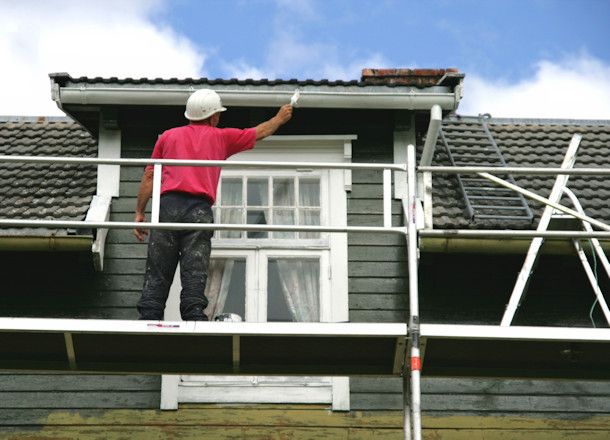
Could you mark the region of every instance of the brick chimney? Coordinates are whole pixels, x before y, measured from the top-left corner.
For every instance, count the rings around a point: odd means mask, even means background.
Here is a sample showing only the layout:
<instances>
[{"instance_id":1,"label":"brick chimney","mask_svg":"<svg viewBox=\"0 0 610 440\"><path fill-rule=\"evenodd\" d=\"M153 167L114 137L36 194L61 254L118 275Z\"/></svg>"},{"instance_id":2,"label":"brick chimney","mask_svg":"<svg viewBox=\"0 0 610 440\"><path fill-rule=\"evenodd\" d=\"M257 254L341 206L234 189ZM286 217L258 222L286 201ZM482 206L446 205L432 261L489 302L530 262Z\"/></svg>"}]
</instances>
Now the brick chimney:
<instances>
[{"instance_id":1,"label":"brick chimney","mask_svg":"<svg viewBox=\"0 0 610 440\"><path fill-rule=\"evenodd\" d=\"M463 74L460 74L458 68L436 69L412 69L402 68L386 69L364 68L362 72L361 80L364 84L371 85L405 86L428 87L440 85L441 81L448 77L456 77L463 78Z\"/></svg>"}]
</instances>

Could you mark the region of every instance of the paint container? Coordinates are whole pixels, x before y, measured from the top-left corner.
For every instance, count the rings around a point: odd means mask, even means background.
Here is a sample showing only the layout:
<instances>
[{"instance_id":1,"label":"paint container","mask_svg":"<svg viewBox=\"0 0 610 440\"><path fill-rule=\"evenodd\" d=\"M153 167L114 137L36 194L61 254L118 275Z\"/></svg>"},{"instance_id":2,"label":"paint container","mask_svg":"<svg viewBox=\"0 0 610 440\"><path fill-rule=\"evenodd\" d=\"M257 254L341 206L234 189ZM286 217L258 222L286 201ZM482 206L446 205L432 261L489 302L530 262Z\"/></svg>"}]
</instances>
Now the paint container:
<instances>
[{"instance_id":1,"label":"paint container","mask_svg":"<svg viewBox=\"0 0 610 440\"><path fill-rule=\"evenodd\" d=\"M243 321L239 314L232 313L224 313L217 315L214 319L214 321L231 322L241 322Z\"/></svg>"}]
</instances>

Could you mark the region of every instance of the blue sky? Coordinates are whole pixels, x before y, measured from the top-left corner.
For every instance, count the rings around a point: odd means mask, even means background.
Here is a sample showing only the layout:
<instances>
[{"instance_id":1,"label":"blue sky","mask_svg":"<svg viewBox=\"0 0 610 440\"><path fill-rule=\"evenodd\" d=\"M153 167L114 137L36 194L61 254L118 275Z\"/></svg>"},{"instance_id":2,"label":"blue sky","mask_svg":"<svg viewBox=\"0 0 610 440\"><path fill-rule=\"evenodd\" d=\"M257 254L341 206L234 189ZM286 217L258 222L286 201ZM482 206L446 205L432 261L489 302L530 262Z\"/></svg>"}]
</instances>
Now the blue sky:
<instances>
[{"instance_id":1,"label":"blue sky","mask_svg":"<svg viewBox=\"0 0 610 440\"><path fill-rule=\"evenodd\" d=\"M348 65L352 59L368 59L379 54L389 66L456 67L465 72L474 71L483 76L499 76L514 81L531 76L536 62L542 59L560 60L572 54L585 53L610 63L610 1L606 0L444 0L440 1L360 0L324 0L276 2L271 0L233 1L196 1L176 0L155 17L182 32L201 47L214 53L205 67L211 76L223 76L230 73L221 61L244 60L249 64L261 68L273 63L269 49L276 44L278 39L289 38L304 44L326 46L340 54ZM301 77L299 69L288 66L287 71L277 72L285 76Z\"/></svg>"},{"instance_id":2,"label":"blue sky","mask_svg":"<svg viewBox=\"0 0 610 440\"><path fill-rule=\"evenodd\" d=\"M610 0L431 0L425 1L387 0L57 0L50 2L40 0L0 0L0 58L5 61L0 73L0 114L60 114L50 99L48 72L65 71L73 75L133 77L239 77L356 79L363 67L406 67L435 68L456 67L466 74L464 97L459 112L465 114L488 112L495 116L565 118L610 119Z\"/></svg>"}]
</instances>

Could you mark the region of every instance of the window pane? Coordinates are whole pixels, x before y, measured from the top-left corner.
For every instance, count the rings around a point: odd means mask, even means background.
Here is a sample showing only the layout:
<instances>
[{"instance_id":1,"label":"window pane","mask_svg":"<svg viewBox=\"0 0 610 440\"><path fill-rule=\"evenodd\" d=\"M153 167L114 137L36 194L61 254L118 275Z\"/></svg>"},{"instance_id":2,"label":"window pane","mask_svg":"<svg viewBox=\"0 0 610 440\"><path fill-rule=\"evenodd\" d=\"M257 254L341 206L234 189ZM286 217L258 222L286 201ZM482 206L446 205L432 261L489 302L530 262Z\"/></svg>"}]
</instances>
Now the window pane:
<instances>
[{"instance_id":1,"label":"window pane","mask_svg":"<svg viewBox=\"0 0 610 440\"><path fill-rule=\"evenodd\" d=\"M273 180L273 206L294 206L294 180L291 178L286 179L284 178L277 178Z\"/></svg>"},{"instance_id":2,"label":"window pane","mask_svg":"<svg viewBox=\"0 0 610 440\"><path fill-rule=\"evenodd\" d=\"M223 313L236 313L245 321L246 263L245 259L238 259L216 258L211 260L208 270L208 276L205 291L205 295L209 302L205 312L208 317L212 320L217 315Z\"/></svg>"},{"instance_id":3,"label":"window pane","mask_svg":"<svg viewBox=\"0 0 610 440\"><path fill-rule=\"evenodd\" d=\"M239 208L219 208L218 222L228 224L242 224L243 222L242 217L243 209ZM219 231L219 238L242 238L242 231Z\"/></svg>"},{"instance_id":4,"label":"window pane","mask_svg":"<svg viewBox=\"0 0 610 440\"><path fill-rule=\"evenodd\" d=\"M278 209L273 209L273 220L274 224L281 225L295 225L295 214L294 210ZM296 233L294 232L273 232L273 238L296 238Z\"/></svg>"},{"instance_id":5,"label":"window pane","mask_svg":"<svg viewBox=\"0 0 610 440\"><path fill-rule=\"evenodd\" d=\"M268 181L265 177L265 179L248 179L247 188L247 202L248 206L268 206Z\"/></svg>"},{"instance_id":6,"label":"window pane","mask_svg":"<svg viewBox=\"0 0 610 440\"><path fill-rule=\"evenodd\" d=\"M266 210L247 210L247 224L268 224L267 219ZM264 231L251 231L247 233L248 238L268 238L268 232Z\"/></svg>"},{"instance_id":7,"label":"window pane","mask_svg":"<svg viewBox=\"0 0 610 440\"><path fill-rule=\"evenodd\" d=\"M221 198L220 202L222 206L242 206L242 182L241 178L223 178L221 184Z\"/></svg>"},{"instance_id":8,"label":"window pane","mask_svg":"<svg viewBox=\"0 0 610 440\"><path fill-rule=\"evenodd\" d=\"M300 209L299 212L300 219L299 223L302 225L320 225L320 210L316 209ZM320 238L320 233L316 232L308 233L310 232L300 232L299 235L300 238Z\"/></svg>"},{"instance_id":9,"label":"window pane","mask_svg":"<svg viewBox=\"0 0 610 440\"><path fill-rule=\"evenodd\" d=\"M319 308L320 274L319 259L289 259L269 258L268 263L268 293L267 320L271 322L276 321L286 321L315 322L319 321Z\"/></svg>"},{"instance_id":10,"label":"window pane","mask_svg":"<svg viewBox=\"0 0 610 440\"><path fill-rule=\"evenodd\" d=\"M307 179L301 178L299 181L299 202L300 206L307 206L316 207L320 206L320 186L319 179Z\"/></svg>"}]
</instances>

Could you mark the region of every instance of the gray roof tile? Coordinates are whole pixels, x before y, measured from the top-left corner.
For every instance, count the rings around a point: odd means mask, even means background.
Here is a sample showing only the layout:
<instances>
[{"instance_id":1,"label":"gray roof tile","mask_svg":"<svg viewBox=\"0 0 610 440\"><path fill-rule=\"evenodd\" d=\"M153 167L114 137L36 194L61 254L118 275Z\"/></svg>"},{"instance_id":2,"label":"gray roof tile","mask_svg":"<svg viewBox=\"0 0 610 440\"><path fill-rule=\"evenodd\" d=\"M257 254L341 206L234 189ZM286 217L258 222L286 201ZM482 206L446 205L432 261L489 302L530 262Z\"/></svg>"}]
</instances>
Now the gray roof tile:
<instances>
[{"instance_id":1,"label":"gray roof tile","mask_svg":"<svg viewBox=\"0 0 610 440\"><path fill-rule=\"evenodd\" d=\"M575 167L610 167L610 121L565 121L505 120L490 118L488 122L490 130L508 166L559 167L562 162L573 133L579 133L583 136L577 156ZM540 203L528 199L528 203L534 214L534 223L521 220L505 220L471 219L467 218L464 201L455 176L435 174L433 181L434 227L440 229L448 228L471 229L534 229L544 208ZM588 215L610 224L610 178L599 176L571 176L567 185L576 194ZM479 118L455 116L443 121L443 130L449 145L472 149L488 143L474 131L480 126ZM544 196L549 196L555 176L527 176L515 175L514 179L518 185ZM450 165L446 151L439 136L433 165ZM476 153L471 164L475 165L481 161ZM561 202L569 207L573 207L569 199L565 198Z\"/></svg>"},{"instance_id":2,"label":"gray roof tile","mask_svg":"<svg viewBox=\"0 0 610 440\"><path fill-rule=\"evenodd\" d=\"M229 79L197 78L134 78L128 77L124 78L112 77L73 77L66 72L53 73L49 75L52 80L62 86L69 84L128 85L165 85L214 86L234 85L239 86L280 86L285 85L296 86L365 87L379 85L390 87L405 86L413 86L419 88L424 88L447 83L455 86L465 76L454 69L363 69L361 80L336 80L322 79L318 80L310 79L301 80L297 79L241 79L233 78Z\"/></svg>"},{"instance_id":3,"label":"gray roof tile","mask_svg":"<svg viewBox=\"0 0 610 440\"><path fill-rule=\"evenodd\" d=\"M0 218L83 220L96 189L96 167L88 165L5 163L0 163ZM97 146L91 135L78 124L67 118L20 118L9 117L0 119L0 155L63 156L97 157ZM68 230L5 228L0 230L0 235L68 235Z\"/></svg>"}]
</instances>

